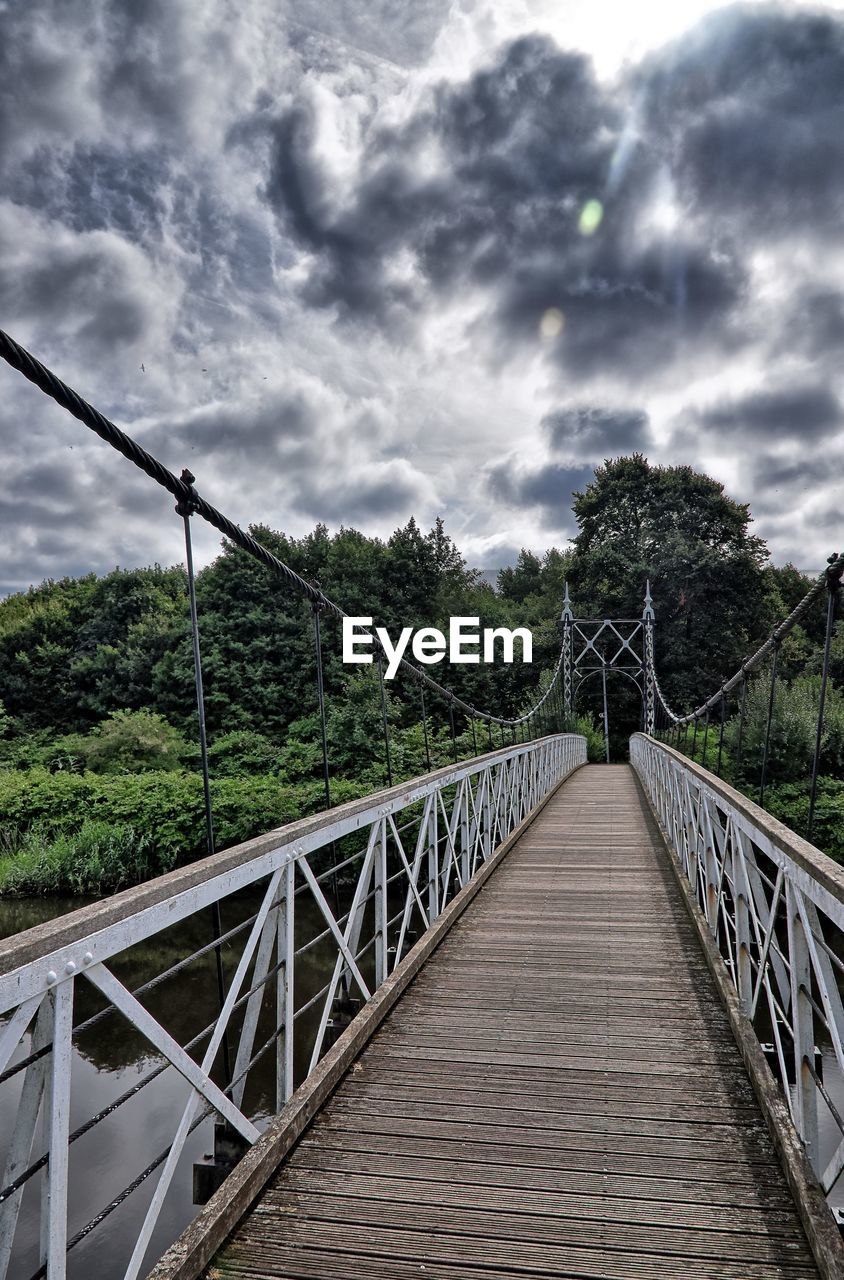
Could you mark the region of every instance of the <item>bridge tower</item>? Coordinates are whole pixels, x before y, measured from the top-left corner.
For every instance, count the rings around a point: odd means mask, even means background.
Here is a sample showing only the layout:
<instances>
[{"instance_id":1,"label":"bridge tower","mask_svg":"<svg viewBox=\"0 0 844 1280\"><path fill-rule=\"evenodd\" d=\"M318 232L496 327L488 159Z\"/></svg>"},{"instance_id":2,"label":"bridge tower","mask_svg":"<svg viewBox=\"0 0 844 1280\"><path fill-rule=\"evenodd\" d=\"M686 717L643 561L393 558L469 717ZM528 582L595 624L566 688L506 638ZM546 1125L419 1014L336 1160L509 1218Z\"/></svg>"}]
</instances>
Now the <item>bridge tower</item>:
<instances>
[{"instance_id":1,"label":"bridge tower","mask_svg":"<svg viewBox=\"0 0 844 1280\"><path fill-rule=\"evenodd\" d=\"M572 609L568 583L566 582L561 620L563 631L562 659L563 694L566 719L571 719L578 690L592 676L600 674L603 686L604 726L607 755L609 760L609 739L606 680L608 671L617 671L633 681L642 696L642 724L645 732L653 736L655 725L655 701L654 634L655 618L649 580L647 579L643 612L639 619L588 619L575 617Z\"/></svg>"}]
</instances>

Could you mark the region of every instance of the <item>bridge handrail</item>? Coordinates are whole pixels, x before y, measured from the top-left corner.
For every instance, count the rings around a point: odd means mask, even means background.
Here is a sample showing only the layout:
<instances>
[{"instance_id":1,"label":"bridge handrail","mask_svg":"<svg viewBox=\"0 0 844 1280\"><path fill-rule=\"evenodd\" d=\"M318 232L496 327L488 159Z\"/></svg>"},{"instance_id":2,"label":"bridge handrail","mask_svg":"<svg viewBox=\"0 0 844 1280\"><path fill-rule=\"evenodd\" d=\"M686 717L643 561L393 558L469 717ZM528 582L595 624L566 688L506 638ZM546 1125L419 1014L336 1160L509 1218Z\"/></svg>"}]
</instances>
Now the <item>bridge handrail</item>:
<instances>
[{"instance_id":1,"label":"bridge handrail","mask_svg":"<svg viewBox=\"0 0 844 1280\"><path fill-rule=\"evenodd\" d=\"M293 1093L293 1027L305 1013L317 1024L306 1034L312 1072L327 1047L332 1013L356 989L367 1002L395 971L418 929L431 929L447 905L560 781L586 760L586 739L578 734L559 734L512 746L444 768L283 827L5 941L0 948L0 1022L0 1083L25 1070L21 1098L0 1181L0 1280L5 1280L25 1182L42 1170L43 1261L51 1280L63 1280L67 1253L158 1168L163 1167L124 1276L137 1280L187 1138L206 1117L217 1112L248 1146L261 1135L243 1104L247 1073L266 1052L275 1050L277 1110ZM138 999L158 978L131 992L106 963L115 956L250 886L260 894L260 907L224 937L241 939L231 956L232 972L218 1018L186 1044L181 1044ZM67 1198L70 1145L170 1065L187 1082L186 1104L170 1146L125 1189L68 1241ZM83 978L105 998L107 1013L121 1013L163 1063L85 1124L71 1132L71 1046L84 1024L74 1026L74 991ZM355 870L343 904L326 900L333 867L317 875L309 855L354 835L355 853L343 864ZM313 996L296 1005L300 989L296 959L317 945L327 948L328 982ZM297 898L307 893L323 930L303 945L295 934ZM234 1013L240 1014L234 1063L220 1086L217 1060ZM265 995L274 995L274 1035L255 1053L255 1042ZM48 1156L30 1160L43 1099ZM167 980L213 947L213 943L163 973ZM205 1045L201 1062L190 1052Z\"/></svg>"},{"instance_id":2,"label":"bridge handrail","mask_svg":"<svg viewBox=\"0 0 844 1280\"><path fill-rule=\"evenodd\" d=\"M771 1034L774 1041L761 1045L778 1080L793 1121L823 1191L829 1197L844 1170L844 1119L825 1085L817 1044L829 1038L839 1072L844 1073L844 868L722 780L667 745L641 733L630 739L630 758L694 900L727 967L741 1007L758 1036ZM831 1152L823 1135L831 1131L839 1135Z\"/></svg>"},{"instance_id":3,"label":"bridge handrail","mask_svg":"<svg viewBox=\"0 0 844 1280\"><path fill-rule=\"evenodd\" d=\"M376 808L383 816L396 813L433 792L480 773L496 762L522 757L546 738L489 752L458 765L450 765L284 825L272 831L176 869L0 941L0 1015L23 993L11 989L17 972L32 963L45 962L130 920L138 921L128 934L127 946L143 941L159 930L150 913L164 901L174 904L167 924L173 924L201 907L190 905L195 901L204 906L261 878L276 865L277 856L290 857L294 862L364 827ZM581 735L566 734L552 737L576 738Z\"/></svg>"}]
</instances>

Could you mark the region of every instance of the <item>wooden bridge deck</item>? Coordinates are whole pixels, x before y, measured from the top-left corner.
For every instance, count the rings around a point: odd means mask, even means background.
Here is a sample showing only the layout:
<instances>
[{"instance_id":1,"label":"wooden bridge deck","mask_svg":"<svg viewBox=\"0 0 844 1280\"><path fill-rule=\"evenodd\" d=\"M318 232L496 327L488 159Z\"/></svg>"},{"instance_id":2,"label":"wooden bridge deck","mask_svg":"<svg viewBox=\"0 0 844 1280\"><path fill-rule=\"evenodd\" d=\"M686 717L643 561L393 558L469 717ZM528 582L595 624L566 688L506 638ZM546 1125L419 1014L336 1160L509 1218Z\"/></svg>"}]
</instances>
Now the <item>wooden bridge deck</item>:
<instances>
[{"instance_id":1,"label":"wooden bridge deck","mask_svg":"<svg viewBox=\"0 0 844 1280\"><path fill-rule=\"evenodd\" d=\"M714 985L631 770L624 766L582 768L553 798L435 953L213 1264L208 1275L268 1279L394 1280L425 1275L443 1280L500 1280L504 1277L660 1278L757 1280L818 1274Z\"/></svg>"}]
</instances>

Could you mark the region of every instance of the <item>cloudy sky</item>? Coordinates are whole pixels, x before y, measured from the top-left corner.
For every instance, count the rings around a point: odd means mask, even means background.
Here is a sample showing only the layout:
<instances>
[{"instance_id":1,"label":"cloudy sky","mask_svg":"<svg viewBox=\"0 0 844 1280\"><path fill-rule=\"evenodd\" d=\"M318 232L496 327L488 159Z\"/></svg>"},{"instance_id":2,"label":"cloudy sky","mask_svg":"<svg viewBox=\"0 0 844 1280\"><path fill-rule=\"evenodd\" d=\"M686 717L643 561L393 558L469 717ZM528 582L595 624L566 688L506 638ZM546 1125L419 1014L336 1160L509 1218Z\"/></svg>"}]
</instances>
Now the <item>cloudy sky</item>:
<instances>
[{"instance_id":1,"label":"cloudy sky","mask_svg":"<svg viewBox=\"0 0 844 1280\"><path fill-rule=\"evenodd\" d=\"M0 0L0 324L176 470L190 466L204 495L240 522L263 521L298 536L320 521L385 535L413 514L426 526L440 513L472 564L506 564L519 547L561 545L572 532L571 496L602 458L640 449L656 462L696 464L750 505L776 559L816 570L840 544L844 311L844 5L718 5L696 0L183 0ZM2 591L51 576L183 558L171 500L8 369L0 369ZM218 538L199 534L200 559L212 556Z\"/></svg>"}]
</instances>

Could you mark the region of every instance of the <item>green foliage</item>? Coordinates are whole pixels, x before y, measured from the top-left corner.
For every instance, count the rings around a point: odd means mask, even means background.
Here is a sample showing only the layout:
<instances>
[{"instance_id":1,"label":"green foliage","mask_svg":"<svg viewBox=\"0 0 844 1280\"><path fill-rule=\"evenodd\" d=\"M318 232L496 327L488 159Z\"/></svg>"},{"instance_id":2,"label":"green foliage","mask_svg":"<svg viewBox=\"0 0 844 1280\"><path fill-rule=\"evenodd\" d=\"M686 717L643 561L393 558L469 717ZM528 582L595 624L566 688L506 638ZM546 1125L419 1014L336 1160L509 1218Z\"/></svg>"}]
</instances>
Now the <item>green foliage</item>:
<instances>
[{"instance_id":1,"label":"green foliage","mask_svg":"<svg viewBox=\"0 0 844 1280\"><path fill-rule=\"evenodd\" d=\"M844 863L844 778L823 777L819 778L812 837L812 843L838 862ZM789 783L775 786L766 791L765 807L777 818L799 834L807 836L810 793L810 784L805 780L799 783Z\"/></svg>"},{"instance_id":2,"label":"green foliage","mask_svg":"<svg viewBox=\"0 0 844 1280\"><path fill-rule=\"evenodd\" d=\"M26 729L53 727L63 732L84 729L113 709L136 709L152 705L156 664L180 634L188 635L184 571L157 567L127 571L116 570L100 579L94 575L46 583L0 602L0 697L9 712Z\"/></svg>"},{"instance_id":3,"label":"green foliage","mask_svg":"<svg viewBox=\"0 0 844 1280\"><path fill-rule=\"evenodd\" d=\"M280 762L280 751L266 736L251 730L237 730L217 735L209 745L209 768L214 777L234 776L255 776L276 772ZM292 780L297 780L291 773L284 771L283 776ZM295 726L290 726L291 735L295 736Z\"/></svg>"},{"instance_id":4,"label":"green foliage","mask_svg":"<svg viewBox=\"0 0 844 1280\"><path fill-rule=\"evenodd\" d=\"M159 714L144 710L112 712L94 731L85 737L80 736L74 745L81 756L83 766L96 773L117 773L148 770L171 771L180 767L189 749L182 735Z\"/></svg>"},{"instance_id":5,"label":"green foliage","mask_svg":"<svg viewBox=\"0 0 844 1280\"><path fill-rule=\"evenodd\" d=\"M811 770L815 746L820 690L820 677L803 675L788 684L778 681L770 737L767 776L772 783L804 780ZM736 760L736 774L742 780L758 781L764 747L771 682L761 676L748 685L747 700L741 757ZM828 687L820 759L820 773L836 777L844 776L844 695L830 683ZM732 755L736 755L738 748L738 717L728 725L727 735Z\"/></svg>"},{"instance_id":6,"label":"green foliage","mask_svg":"<svg viewBox=\"0 0 844 1280\"><path fill-rule=\"evenodd\" d=\"M779 598L764 570L768 554L763 541L749 532L750 514L747 506L730 500L720 483L686 466L656 467L640 454L608 461L596 470L594 481L575 497L574 514L579 526L570 577L575 614L589 617L640 618L645 581L650 579L657 620L655 632L657 663L666 697L677 708L695 705L711 692L714 679L732 672L776 617ZM640 699L636 690L619 681L613 692L615 726L623 714L632 730L640 719Z\"/></svg>"},{"instance_id":7,"label":"green foliage","mask_svg":"<svg viewBox=\"0 0 844 1280\"><path fill-rule=\"evenodd\" d=\"M507 717L532 706L560 650L559 615L566 578L578 616L640 617L644 580L650 576L657 615L657 655L666 694L680 708L698 702L805 592L807 580L795 569L768 566L763 542L749 533L750 514L714 481L686 467L654 467L639 455L606 462L574 504L579 531L571 551L521 552L514 567L501 570L496 591L470 570L440 520L426 533L412 519L385 541L345 528L332 535L322 525L298 540L260 525L251 529L257 540L356 614L368 615L395 634L404 626L447 626L450 615L478 617L480 626L530 626L534 641L533 665L438 665L431 674L465 700ZM0 602L0 847L9 850L0 865L0 888L28 883L101 891L205 852L202 789L199 779L193 665L184 570L155 567L46 583ZM218 558L199 573L197 586L217 838L222 847L324 806L323 757L315 680L314 621L310 608L250 557L225 543ZM342 664L339 622L327 613L321 620L332 802L387 784L380 688L375 667L350 673ZM445 699L428 694L425 742L418 686L401 675L385 687L393 777L396 782L489 748L487 727L454 712L454 742ZM811 706L816 697L822 616L810 615L780 652L782 684L772 757L772 781L777 784L805 775ZM642 698L631 682L613 673L610 690L610 725L615 753L623 752L628 731L639 726ZM752 714L741 760L735 763L735 725L728 726L722 772L751 784L764 688L752 692ZM604 759L597 680L579 694L577 729L587 737L590 760ZM821 766L832 775L844 769L841 697L832 693ZM833 680L844 680L844 629L840 623L833 642ZM706 744L709 768L717 758L717 727ZM557 726L551 714L534 727L548 733ZM18 880L9 871L9 859L20 861Z\"/></svg>"},{"instance_id":8,"label":"green foliage","mask_svg":"<svg viewBox=\"0 0 844 1280\"><path fill-rule=\"evenodd\" d=\"M173 772L109 775L63 773L53 774L40 767L28 771L0 773L0 847L8 852L0 861L0 892L34 892L38 875L43 877L44 891L95 892L68 869L84 862L88 869L79 871L90 887L96 874L102 876L103 886L114 888L119 880L116 865L124 857L126 884L206 854L202 781L199 775ZM287 785L272 776L254 778L220 778L211 783L217 847L227 848L325 807L321 784ZM338 804L370 788L345 781L336 783L333 799ZM21 857L25 865L26 879L20 879L13 867ZM83 840L80 835L87 822L91 828ZM62 867L69 875L62 881ZM105 834L117 832L106 841Z\"/></svg>"},{"instance_id":9,"label":"green foliage","mask_svg":"<svg viewBox=\"0 0 844 1280\"><path fill-rule=\"evenodd\" d=\"M37 829L28 832L12 855L0 856L0 884L4 893L11 896L63 893L98 896L118 890L169 870L175 861L171 855L156 853L153 838L138 833L130 826L85 819L76 832L49 837Z\"/></svg>"},{"instance_id":10,"label":"green foliage","mask_svg":"<svg viewBox=\"0 0 844 1280\"><path fill-rule=\"evenodd\" d=\"M571 731L585 736L587 744L587 755L589 762L596 763L604 762L606 755L606 750L603 730L591 713L585 713L576 717Z\"/></svg>"}]
</instances>

